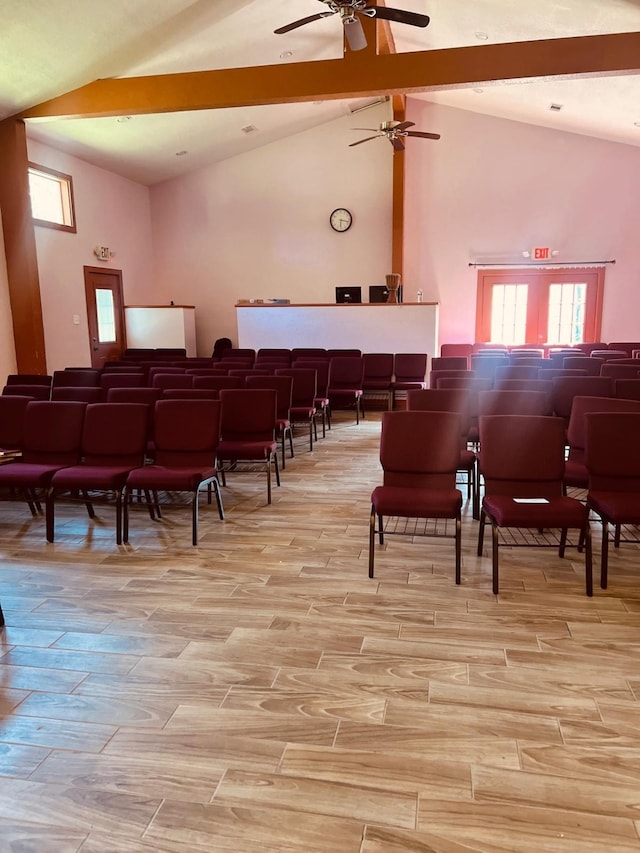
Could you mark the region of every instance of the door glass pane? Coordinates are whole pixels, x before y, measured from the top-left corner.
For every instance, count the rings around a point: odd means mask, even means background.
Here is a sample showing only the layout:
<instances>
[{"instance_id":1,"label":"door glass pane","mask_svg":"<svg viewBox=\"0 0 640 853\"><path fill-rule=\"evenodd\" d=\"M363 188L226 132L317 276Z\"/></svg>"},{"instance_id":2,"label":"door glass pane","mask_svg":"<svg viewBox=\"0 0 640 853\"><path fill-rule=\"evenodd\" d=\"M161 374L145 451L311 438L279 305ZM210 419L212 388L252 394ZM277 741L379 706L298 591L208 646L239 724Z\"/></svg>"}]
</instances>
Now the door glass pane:
<instances>
[{"instance_id":1,"label":"door glass pane","mask_svg":"<svg viewBox=\"0 0 640 853\"><path fill-rule=\"evenodd\" d=\"M98 339L99 343L111 343L116 341L115 316L113 294L110 289L100 289L96 288L95 292L98 327Z\"/></svg>"},{"instance_id":2,"label":"door glass pane","mask_svg":"<svg viewBox=\"0 0 640 853\"><path fill-rule=\"evenodd\" d=\"M504 285L495 285L492 290L491 333L491 341L495 343L512 344L520 344L525 343L526 331L526 319L528 286L524 284L506 284Z\"/></svg>"},{"instance_id":3,"label":"door glass pane","mask_svg":"<svg viewBox=\"0 0 640 853\"><path fill-rule=\"evenodd\" d=\"M552 283L549 288L549 304L547 342L551 344L575 344L583 341L585 317L586 289L586 283L570 283L556 284Z\"/></svg>"}]
</instances>

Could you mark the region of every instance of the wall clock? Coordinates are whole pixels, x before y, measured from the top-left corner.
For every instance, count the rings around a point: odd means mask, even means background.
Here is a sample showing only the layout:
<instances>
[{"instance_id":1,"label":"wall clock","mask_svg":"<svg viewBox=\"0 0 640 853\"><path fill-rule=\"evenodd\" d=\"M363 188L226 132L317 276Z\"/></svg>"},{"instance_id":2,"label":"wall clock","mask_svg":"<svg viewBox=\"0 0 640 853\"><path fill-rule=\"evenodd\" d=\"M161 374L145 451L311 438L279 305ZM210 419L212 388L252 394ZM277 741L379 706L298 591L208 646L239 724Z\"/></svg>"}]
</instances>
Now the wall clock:
<instances>
[{"instance_id":1,"label":"wall clock","mask_svg":"<svg viewBox=\"0 0 640 853\"><path fill-rule=\"evenodd\" d=\"M336 208L330 215L330 224L333 229L338 232L345 232L351 227L353 219L350 211L344 208Z\"/></svg>"}]
</instances>

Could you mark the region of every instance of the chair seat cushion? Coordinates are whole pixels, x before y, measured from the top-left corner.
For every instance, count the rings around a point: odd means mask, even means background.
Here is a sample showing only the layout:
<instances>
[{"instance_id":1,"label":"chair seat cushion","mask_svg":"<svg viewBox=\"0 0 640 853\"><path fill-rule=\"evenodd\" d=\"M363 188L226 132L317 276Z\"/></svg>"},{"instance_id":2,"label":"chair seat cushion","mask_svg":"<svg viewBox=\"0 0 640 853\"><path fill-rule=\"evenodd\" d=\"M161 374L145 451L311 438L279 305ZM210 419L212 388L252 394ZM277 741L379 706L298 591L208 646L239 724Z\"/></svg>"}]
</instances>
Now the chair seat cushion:
<instances>
[{"instance_id":1,"label":"chair seat cushion","mask_svg":"<svg viewBox=\"0 0 640 853\"><path fill-rule=\"evenodd\" d=\"M127 479L127 488L132 489L162 489L172 491L194 491L206 480L213 479L217 474L212 466L208 468L196 467L174 468L158 465L148 465L131 471Z\"/></svg>"},{"instance_id":2,"label":"chair seat cushion","mask_svg":"<svg viewBox=\"0 0 640 853\"><path fill-rule=\"evenodd\" d=\"M377 486L372 493L371 500L376 513L383 516L397 516L413 518L455 518L460 511L462 503L462 493L456 489L437 491L430 491L421 489L392 486Z\"/></svg>"},{"instance_id":3,"label":"chair seat cushion","mask_svg":"<svg viewBox=\"0 0 640 853\"><path fill-rule=\"evenodd\" d=\"M613 523L628 524L640 524L640 494L632 492L590 492L588 498L588 505L597 513Z\"/></svg>"},{"instance_id":4,"label":"chair seat cushion","mask_svg":"<svg viewBox=\"0 0 640 853\"><path fill-rule=\"evenodd\" d=\"M256 461L260 460L265 461L276 452L277 444L275 441L244 441L222 440L218 446L217 455L219 459L234 460Z\"/></svg>"},{"instance_id":5,"label":"chair seat cushion","mask_svg":"<svg viewBox=\"0 0 640 853\"><path fill-rule=\"evenodd\" d=\"M30 487L35 488L48 486L53 475L60 469L60 465L52 465L33 463L13 462L0 466L0 485L11 487Z\"/></svg>"},{"instance_id":6,"label":"chair seat cushion","mask_svg":"<svg viewBox=\"0 0 640 853\"><path fill-rule=\"evenodd\" d=\"M588 513L586 506L575 499L563 496L552 497L547 503L519 503L512 496L490 495L484 497L482 506L487 515L500 527L539 528L580 528L586 525Z\"/></svg>"},{"instance_id":7,"label":"chair seat cushion","mask_svg":"<svg viewBox=\"0 0 640 853\"><path fill-rule=\"evenodd\" d=\"M52 477L51 484L54 488L109 490L119 489L123 487L131 470L131 466L109 466L79 465L61 469Z\"/></svg>"}]
</instances>

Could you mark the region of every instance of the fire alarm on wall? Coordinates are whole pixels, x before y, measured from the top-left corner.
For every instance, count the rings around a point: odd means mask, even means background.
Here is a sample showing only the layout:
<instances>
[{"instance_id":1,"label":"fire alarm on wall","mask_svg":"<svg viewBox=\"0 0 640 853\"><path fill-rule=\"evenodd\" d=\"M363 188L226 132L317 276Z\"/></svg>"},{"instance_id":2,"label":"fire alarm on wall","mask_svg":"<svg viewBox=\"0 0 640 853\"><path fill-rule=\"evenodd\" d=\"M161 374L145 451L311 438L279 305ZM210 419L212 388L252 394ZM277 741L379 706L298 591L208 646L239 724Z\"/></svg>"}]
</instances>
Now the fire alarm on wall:
<instances>
[{"instance_id":1,"label":"fire alarm on wall","mask_svg":"<svg viewBox=\"0 0 640 853\"><path fill-rule=\"evenodd\" d=\"M94 249L94 253L99 260L109 261L113 254L109 248L109 247L97 245Z\"/></svg>"}]
</instances>

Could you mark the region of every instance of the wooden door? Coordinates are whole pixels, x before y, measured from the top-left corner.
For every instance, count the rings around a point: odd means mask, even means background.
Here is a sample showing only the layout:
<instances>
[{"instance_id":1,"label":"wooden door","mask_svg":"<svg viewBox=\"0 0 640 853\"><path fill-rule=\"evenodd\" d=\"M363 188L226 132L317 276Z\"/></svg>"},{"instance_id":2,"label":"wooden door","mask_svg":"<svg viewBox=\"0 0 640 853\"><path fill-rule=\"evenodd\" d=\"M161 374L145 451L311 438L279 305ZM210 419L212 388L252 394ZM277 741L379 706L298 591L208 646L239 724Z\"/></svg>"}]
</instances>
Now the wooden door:
<instances>
[{"instance_id":1,"label":"wooden door","mask_svg":"<svg viewBox=\"0 0 640 853\"><path fill-rule=\"evenodd\" d=\"M120 270L91 267L84 266L84 273L91 355L91 367L102 368L106 361L120 359L126 347L124 312L122 289L122 274Z\"/></svg>"}]
</instances>

